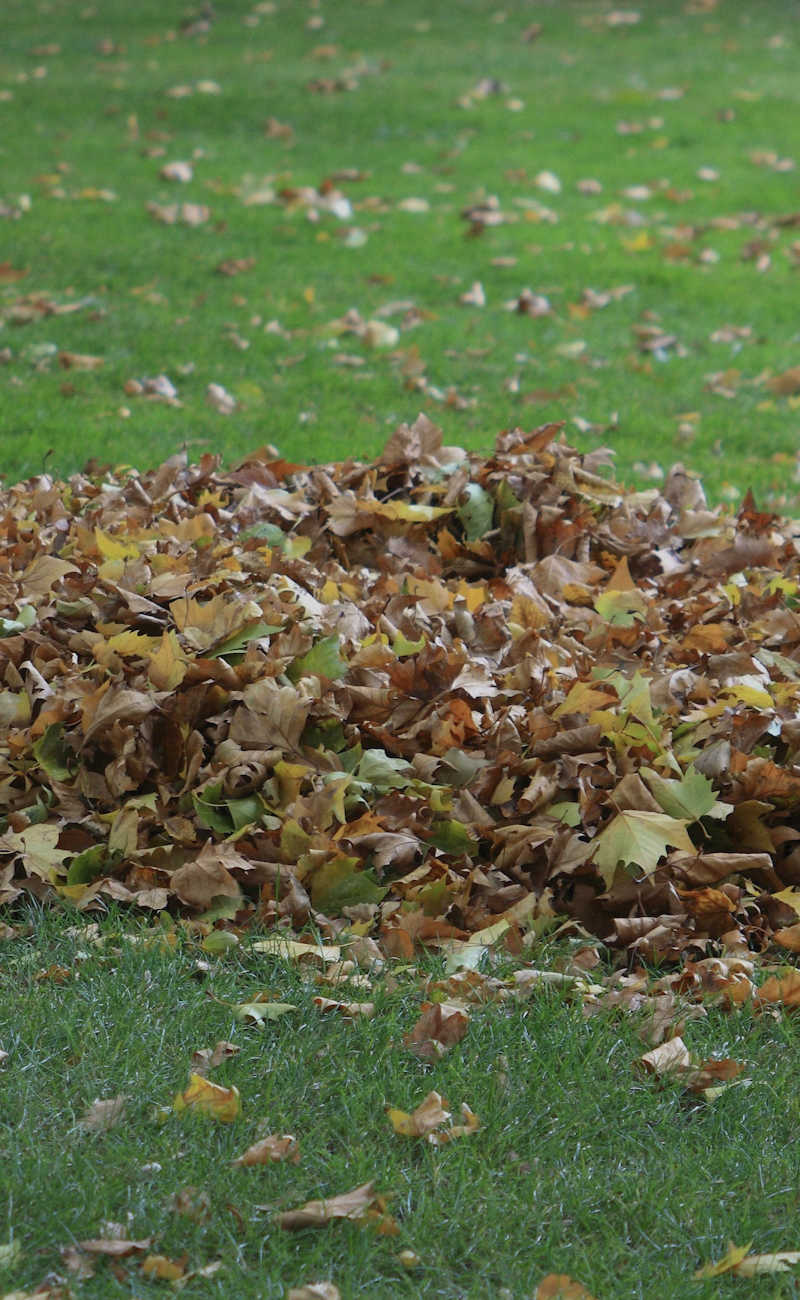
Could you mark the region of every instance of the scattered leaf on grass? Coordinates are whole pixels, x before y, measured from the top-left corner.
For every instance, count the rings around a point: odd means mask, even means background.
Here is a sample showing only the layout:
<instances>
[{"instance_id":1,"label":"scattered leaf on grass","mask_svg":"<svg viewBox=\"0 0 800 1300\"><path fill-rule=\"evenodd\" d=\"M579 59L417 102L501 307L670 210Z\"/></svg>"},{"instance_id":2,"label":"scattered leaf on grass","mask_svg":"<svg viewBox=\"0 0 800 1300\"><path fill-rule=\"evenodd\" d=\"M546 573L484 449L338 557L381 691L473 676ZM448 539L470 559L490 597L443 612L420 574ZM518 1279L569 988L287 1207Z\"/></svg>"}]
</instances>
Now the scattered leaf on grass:
<instances>
[{"instance_id":1,"label":"scattered leaf on grass","mask_svg":"<svg viewBox=\"0 0 800 1300\"><path fill-rule=\"evenodd\" d=\"M375 1010L374 1002L353 1002L339 1001L316 995L313 999L314 1004L321 1012L337 1012L349 1019L370 1019L374 1016Z\"/></svg>"},{"instance_id":2,"label":"scattered leaf on grass","mask_svg":"<svg viewBox=\"0 0 800 1300\"><path fill-rule=\"evenodd\" d=\"M412 1053L422 1060L432 1062L440 1059L446 1052L463 1038L467 1030L469 1019L466 1012L463 1008L446 1003L424 1003L420 1017L412 1029L403 1038L404 1043Z\"/></svg>"},{"instance_id":3,"label":"scattered leaf on grass","mask_svg":"<svg viewBox=\"0 0 800 1300\"><path fill-rule=\"evenodd\" d=\"M450 1110L446 1109L447 1104L437 1091L432 1091L410 1114L393 1107L387 1107L387 1116L395 1132L402 1136L424 1138L433 1145L443 1145L455 1138L471 1135L479 1128L479 1120L466 1103L462 1103L461 1108L464 1124L442 1128L452 1118Z\"/></svg>"},{"instance_id":4,"label":"scattered leaf on grass","mask_svg":"<svg viewBox=\"0 0 800 1300\"><path fill-rule=\"evenodd\" d=\"M593 1296L583 1285L564 1274L549 1274L539 1283L534 1300L594 1300Z\"/></svg>"},{"instance_id":5,"label":"scattered leaf on grass","mask_svg":"<svg viewBox=\"0 0 800 1300\"><path fill-rule=\"evenodd\" d=\"M337 1286L331 1282L324 1281L313 1283L308 1283L296 1288L291 1288L287 1294L287 1300L341 1300L340 1292Z\"/></svg>"},{"instance_id":6,"label":"scattered leaf on grass","mask_svg":"<svg viewBox=\"0 0 800 1300\"><path fill-rule=\"evenodd\" d=\"M204 1077L211 1071L240 1051L240 1047L225 1040L219 1040L213 1048L199 1049L194 1052L191 1059L191 1067L194 1074Z\"/></svg>"},{"instance_id":7,"label":"scattered leaf on grass","mask_svg":"<svg viewBox=\"0 0 800 1300\"><path fill-rule=\"evenodd\" d=\"M236 1017L246 1023L251 1022L261 1028L269 1021L275 1020L289 1013L297 1010L297 1005L265 1000L261 1001L257 1000L249 1003L233 1004L233 1010Z\"/></svg>"},{"instance_id":8,"label":"scattered leaf on grass","mask_svg":"<svg viewBox=\"0 0 800 1300\"><path fill-rule=\"evenodd\" d=\"M103 1238L87 1239L77 1242L80 1250L90 1254L99 1254L114 1258L122 1258L133 1254L142 1253L150 1248L153 1238L149 1237L141 1240L129 1240L125 1238Z\"/></svg>"},{"instance_id":9,"label":"scattered leaf on grass","mask_svg":"<svg viewBox=\"0 0 800 1300\"><path fill-rule=\"evenodd\" d=\"M311 1227L324 1227L334 1221L347 1219L357 1221L363 1219L370 1208L376 1206L382 1198L376 1193L374 1180L335 1197L323 1200L312 1200L295 1210L283 1212L277 1215L278 1226L284 1229L295 1230Z\"/></svg>"},{"instance_id":10,"label":"scattered leaf on grass","mask_svg":"<svg viewBox=\"0 0 800 1300\"><path fill-rule=\"evenodd\" d=\"M121 1119L128 1098L124 1094L110 1099L96 1099L88 1108L79 1121L79 1127L83 1130L89 1132L106 1132L117 1124Z\"/></svg>"},{"instance_id":11,"label":"scattered leaf on grass","mask_svg":"<svg viewBox=\"0 0 800 1300\"><path fill-rule=\"evenodd\" d=\"M269 1135L248 1148L243 1154L232 1162L234 1165L251 1166L287 1160L297 1164L300 1158L299 1148L296 1138L292 1135Z\"/></svg>"},{"instance_id":12,"label":"scattered leaf on grass","mask_svg":"<svg viewBox=\"0 0 800 1300\"><path fill-rule=\"evenodd\" d=\"M142 1272L145 1276L162 1281L175 1281L184 1277L186 1270L186 1259L175 1260L160 1254L150 1254L145 1257L140 1266Z\"/></svg>"},{"instance_id":13,"label":"scattered leaf on grass","mask_svg":"<svg viewBox=\"0 0 800 1300\"><path fill-rule=\"evenodd\" d=\"M196 1073L191 1073L188 1086L183 1092L176 1095L173 1105L175 1112L179 1114L187 1110L191 1110L207 1115L224 1123L233 1122L241 1113L241 1103L239 1091L236 1087L226 1088L211 1082Z\"/></svg>"}]
</instances>

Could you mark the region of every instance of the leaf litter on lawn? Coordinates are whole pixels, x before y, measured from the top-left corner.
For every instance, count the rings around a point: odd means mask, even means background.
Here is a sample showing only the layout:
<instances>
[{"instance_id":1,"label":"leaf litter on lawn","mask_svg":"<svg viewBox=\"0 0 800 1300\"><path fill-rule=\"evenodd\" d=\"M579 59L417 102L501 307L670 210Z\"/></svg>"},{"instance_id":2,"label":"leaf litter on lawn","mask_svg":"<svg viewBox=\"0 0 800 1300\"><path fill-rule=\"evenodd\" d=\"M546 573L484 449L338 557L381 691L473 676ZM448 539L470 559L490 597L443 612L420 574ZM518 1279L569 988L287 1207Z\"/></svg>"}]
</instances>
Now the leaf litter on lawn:
<instances>
[{"instance_id":1,"label":"leaf litter on lawn","mask_svg":"<svg viewBox=\"0 0 800 1300\"><path fill-rule=\"evenodd\" d=\"M362 967L386 956L410 960L420 946L440 947L457 969L493 943L523 953L530 937L560 923L644 960L684 963L657 992L725 995L736 1005L754 994L750 958L776 944L793 954L800 904L800 764L800 524L758 511L749 495L736 516L707 508L700 483L676 466L661 490L629 492L606 477L610 452L576 453L554 424L502 433L488 458L443 445L439 429L423 415L395 432L376 462L299 466L262 447L227 471L209 454L194 466L178 455L151 472L99 470L56 483L45 475L3 490L0 803L0 903L26 895L92 910L113 901L188 915L209 931L276 931L285 944L370 943ZM788 982L779 980L756 1008L796 1003ZM566 977L591 996L585 969Z\"/></svg>"}]
</instances>

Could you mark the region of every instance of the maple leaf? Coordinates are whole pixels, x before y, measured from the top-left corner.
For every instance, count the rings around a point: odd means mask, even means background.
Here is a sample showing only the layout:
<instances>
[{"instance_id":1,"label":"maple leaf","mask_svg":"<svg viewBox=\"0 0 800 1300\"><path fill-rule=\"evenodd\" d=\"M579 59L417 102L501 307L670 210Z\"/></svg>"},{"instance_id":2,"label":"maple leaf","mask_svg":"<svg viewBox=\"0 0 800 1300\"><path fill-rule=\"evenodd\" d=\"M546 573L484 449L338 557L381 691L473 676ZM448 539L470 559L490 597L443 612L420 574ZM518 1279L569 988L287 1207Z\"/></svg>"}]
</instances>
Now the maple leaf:
<instances>
[{"instance_id":1,"label":"maple leaf","mask_svg":"<svg viewBox=\"0 0 800 1300\"><path fill-rule=\"evenodd\" d=\"M687 820L672 817L667 814L633 810L628 810L617 814L596 838L591 860L595 863L609 890L612 886L618 864L633 865L646 875L652 874L669 845L693 853L694 847L686 831Z\"/></svg>"},{"instance_id":2,"label":"maple leaf","mask_svg":"<svg viewBox=\"0 0 800 1300\"><path fill-rule=\"evenodd\" d=\"M726 818L733 810L734 806L717 799L710 779L690 765L680 780L666 779L651 769L643 768L642 773L658 803L669 816L691 823L705 816L720 819Z\"/></svg>"}]
</instances>

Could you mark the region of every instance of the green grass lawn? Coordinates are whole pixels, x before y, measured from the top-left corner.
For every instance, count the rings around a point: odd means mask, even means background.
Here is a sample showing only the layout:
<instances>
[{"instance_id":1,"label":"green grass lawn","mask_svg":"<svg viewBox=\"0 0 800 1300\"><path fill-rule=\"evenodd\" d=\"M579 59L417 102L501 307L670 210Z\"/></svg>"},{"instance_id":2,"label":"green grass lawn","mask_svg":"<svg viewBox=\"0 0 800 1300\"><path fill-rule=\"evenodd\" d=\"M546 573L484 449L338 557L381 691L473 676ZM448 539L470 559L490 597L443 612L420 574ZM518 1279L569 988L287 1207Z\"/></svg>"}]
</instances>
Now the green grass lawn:
<instances>
[{"instance_id":1,"label":"green grass lawn","mask_svg":"<svg viewBox=\"0 0 800 1300\"><path fill-rule=\"evenodd\" d=\"M581 1005L546 989L526 1001L473 1007L465 1039L435 1065L425 1065L403 1047L402 1038L420 1014L420 979L406 968L335 996L374 1000L375 1018L351 1022L316 1009L313 975L244 945L226 959L210 958L186 937L168 947L160 927L145 932L111 919L100 926L100 942L83 932L87 917L39 916L34 939L7 939L2 948L0 1043L9 1054L2 1075L0 1154L9 1191L2 1232L25 1252L0 1280L30 1287L49 1271L66 1272L59 1248L108 1234L103 1221L123 1223L131 1240L154 1239L149 1249L197 1269L221 1259L219 1273L189 1282L188 1295L278 1297L304 1282L333 1280L344 1297L526 1298L549 1272L569 1274L602 1300L798 1294L792 1275L693 1281L697 1266L724 1254L728 1239L762 1252L797 1248L797 1026L792 1020L715 1012L689 1023L684 1036L692 1051L741 1060L751 1086L731 1087L710 1105L636 1071L643 1015L582 1017ZM347 1222L294 1233L276 1227L275 1215L312 1199L332 1197L373 1179L399 1229L392 1237ZM239 1050L210 1075L241 1093L242 1115L231 1124L171 1112L174 1095L185 1087L193 1051L227 1039ZM457 1116L463 1101L480 1117L478 1132L439 1148L394 1134L384 1112L386 1103L411 1111L432 1088L447 1098ZM165 1284L142 1277L139 1258L96 1260L95 1278L71 1284L83 1298L163 1294ZM300 1160L244 1169L230 1162L266 1132L296 1136ZM231 1007L260 992L296 1008L260 1029L238 1022ZM127 1097L121 1121L106 1133L85 1132L80 1121L95 1098ZM188 1188L200 1221L174 1210L174 1199ZM538 949L527 962L552 964L553 953ZM407 1250L419 1258L410 1270L398 1258Z\"/></svg>"},{"instance_id":2,"label":"green grass lawn","mask_svg":"<svg viewBox=\"0 0 800 1300\"><path fill-rule=\"evenodd\" d=\"M562 418L579 446L613 445L624 481L648 481L679 458L701 472L716 498L733 500L751 483L762 501L794 509L800 375L779 379L800 362L796 301L799 128L796 7L785 0L639 4L636 14L600 3L344 0L326 4L225 0L210 23L180 3L5 0L0 72L0 379L3 393L2 471L9 481L47 469L62 474L93 458L147 467L184 446L193 459L210 449L230 459L268 440L290 458L323 460L374 454L396 423L425 410L460 444L486 449L499 429ZM165 375L176 404L125 388ZM221 385L237 405L226 415L207 402L208 384ZM528 288L543 315L507 310ZM187 163L189 181L163 179L162 168ZM158 205L175 224L156 219L147 205Z\"/></svg>"}]
</instances>

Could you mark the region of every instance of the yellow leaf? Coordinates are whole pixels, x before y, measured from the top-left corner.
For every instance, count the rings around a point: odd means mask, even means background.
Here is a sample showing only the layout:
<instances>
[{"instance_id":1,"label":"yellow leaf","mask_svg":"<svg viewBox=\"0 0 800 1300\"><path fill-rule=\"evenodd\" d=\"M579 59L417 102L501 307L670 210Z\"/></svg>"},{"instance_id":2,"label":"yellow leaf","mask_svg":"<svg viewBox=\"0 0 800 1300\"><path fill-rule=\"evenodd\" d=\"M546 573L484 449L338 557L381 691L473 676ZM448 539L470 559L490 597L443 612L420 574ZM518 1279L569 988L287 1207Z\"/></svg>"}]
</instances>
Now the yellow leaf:
<instances>
[{"instance_id":1,"label":"yellow leaf","mask_svg":"<svg viewBox=\"0 0 800 1300\"><path fill-rule=\"evenodd\" d=\"M139 554L139 548L136 543L111 536L96 526L94 530L95 541L99 554L106 560L123 560L137 558Z\"/></svg>"},{"instance_id":2,"label":"yellow leaf","mask_svg":"<svg viewBox=\"0 0 800 1300\"><path fill-rule=\"evenodd\" d=\"M163 1280L174 1281L183 1277L185 1272L185 1266L178 1261L174 1261L163 1255L150 1254L141 1262L141 1271L151 1277Z\"/></svg>"},{"instance_id":3,"label":"yellow leaf","mask_svg":"<svg viewBox=\"0 0 800 1300\"><path fill-rule=\"evenodd\" d=\"M150 655L148 671L148 677L151 683L157 690L174 691L182 682L188 668L189 659L181 649L174 630L164 631L158 650Z\"/></svg>"},{"instance_id":4,"label":"yellow leaf","mask_svg":"<svg viewBox=\"0 0 800 1300\"><path fill-rule=\"evenodd\" d=\"M603 689L595 683L585 682L576 682L571 688L566 698L555 711L553 716L557 718L566 714L575 714L579 713L588 714L596 710L601 710L607 705L615 701L617 697L608 691Z\"/></svg>"},{"instance_id":5,"label":"yellow leaf","mask_svg":"<svg viewBox=\"0 0 800 1300\"><path fill-rule=\"evenodd\" d=\"M718 1262L707 1264L696 1271L694 1275L695 1279L716 1277L733 1270L744 1260L753 1242L749 1241L746 1245L739 1247L730 1242L726 1253Z\"/></svg>"},{"instance_id":6,"label":"yellow leaf","mask_svg":"<svg viewBox=\"0 0 800 1300\"><path fill-rule=\"evenodd\" d=\"M789 906L800 916L800 889L788 886L781 891L773 893L772 897Z\"/></svg>"},{"instance_id":7,"label":"yellow leaf","mask_svg":"<svg viewBox=\"0 0 800 1300\"><path fill-rule=\"evenodd\" d=\"M386 1114L396 1134L408 1137L422 1137L428 1135L451 1118L451 1112L445 1108L443 1099L437 1091L431 1091L412 1113L408 1113L393 1107L387 1107Z\"/></svg>"},{"instance_id":8,"label":"yellow leaf","mask_svg":"<svg viewBox=\"0 0 800 1300\"><path fill-rule=\"evenodd\" d=\"M582 1284L563 1274L549 1274L539 1283L534 1300L595 1300Z\"/></svg>"},{"instance_id":9,"label":"yellow leaf","mask_svg":"<svg viewBox=\"0 0 800 1300\"><path fill-rule=\"evenodd\" d=\"M197 1074L191 1073L187 1087L184 1092L176 1095L173 1106L177 1114L189 1109L208 1115L224 1123L233 1122L241 1112L241 1103L239 1091L236 1087L226 1088L215 1084Z\"/></svg>"},{"instance_id":10,"label":"yellow leaf","mask_svg":"<svg viewBox=\"0 0 800 1300\"><path fill-rule=\"evenodd\" d=\"M721 694L726 697L731 697L759 709L769 709L773 707L773 699L766 690L745 684L728 686Z\"/></svg>"}]
</instances>

